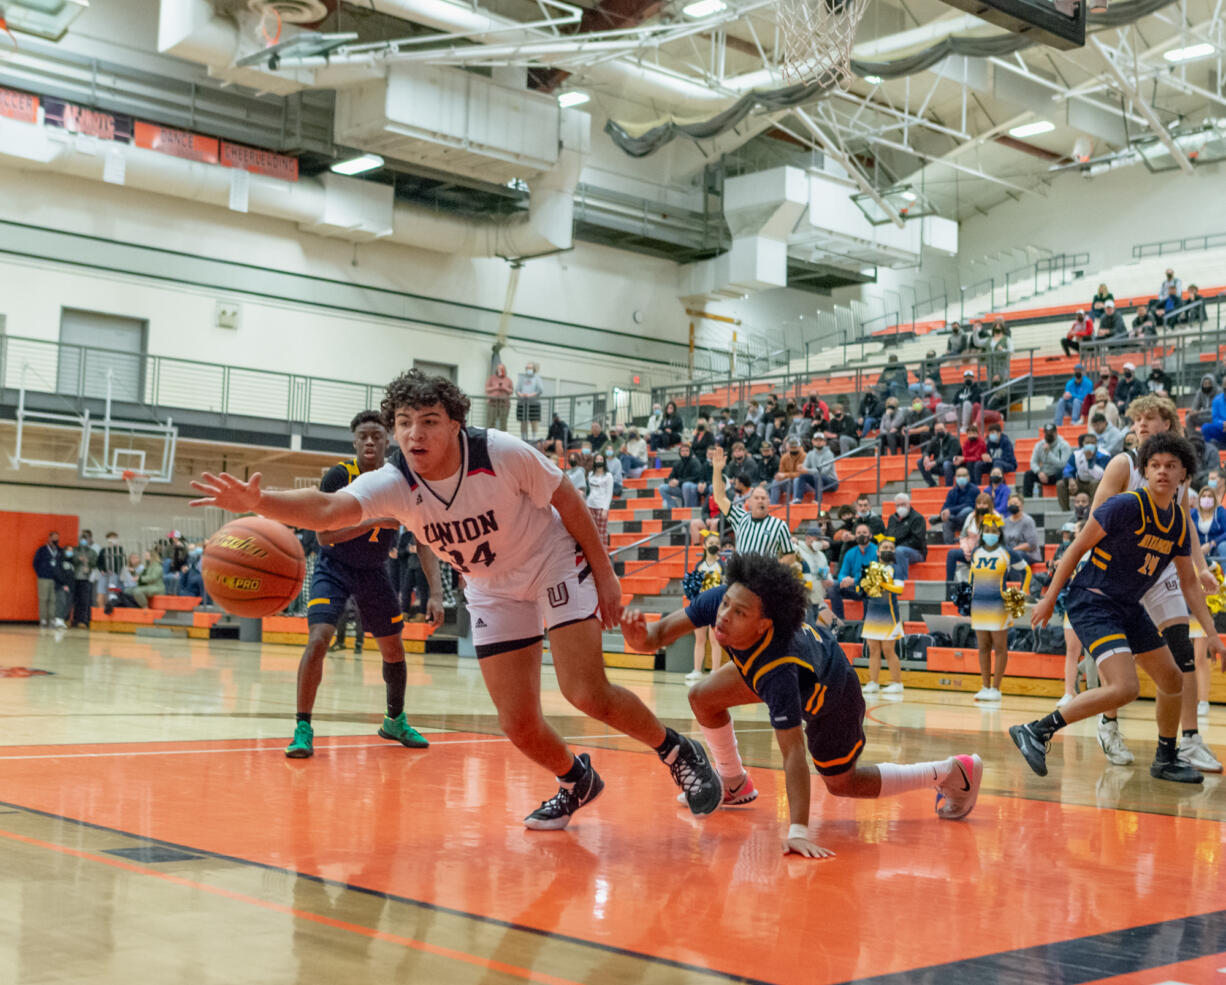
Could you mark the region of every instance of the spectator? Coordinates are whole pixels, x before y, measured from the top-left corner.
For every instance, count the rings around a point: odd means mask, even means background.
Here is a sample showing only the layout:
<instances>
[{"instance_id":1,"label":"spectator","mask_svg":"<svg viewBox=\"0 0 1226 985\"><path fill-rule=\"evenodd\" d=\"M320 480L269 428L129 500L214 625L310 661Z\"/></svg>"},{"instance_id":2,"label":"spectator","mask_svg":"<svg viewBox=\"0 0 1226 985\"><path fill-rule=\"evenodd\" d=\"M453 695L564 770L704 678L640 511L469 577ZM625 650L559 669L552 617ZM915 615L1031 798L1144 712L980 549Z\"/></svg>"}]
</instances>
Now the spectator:
<instances>
[{"instance_id":1,"label":"spectator","mask_svg":"<svg viewBox=\"0 0 1226 985\"><path fill-rule=\"evenodd\" d=\"M1122 418L1126 416L1128 407L1132 401L1145 393L1145 389L1135 374L1136 366L1130 362L1125 362L1122 368L1122 375L1113 395L1113 400Z\"/></svg>"},{"instance_id":2,"label":"spectator","mask_svg":"<svg viewBox=\"0 0 1226 985\"><path fill-rule=\"evenodd\" d=\"M1123 447L1124 434L1121 430L1110 425L1105 414L1096 411L1090 418L1090 434L1097 438L1098 447L1102 453L1110 458L1122 451Z\"/></svg>"},{"instance_id":3,"label":"spectator","mask_svg":"<svg viewBox=\"0 0 1226 985\"><path fill-rule=\"evenodd\" d=\"M637 429L632 427L626 433L626 438L622 446L621 459L624 474L630 478L638 478L646 466L648 451L648 444Z\"/></svg>"},{"instance_id":4,"label":"spectator","mask_svg":"<svg viewBox=\"0 0 1226 985\"><path fill-rule=\"evenodd\" d=\"M1146 381L1146 386L1148 393L1167 396L1174 400L1175 387L1173 379L1165 372L1163 361L1160 357L1152 361Z\"/></svg>"},{"instance_id":5,"label":"spectator","mask_svg":"<svg viewBox=\"0 0 1226 985\"><path fill-rule=\"evenodd\" d=\"M554 412L545 438L545 448L553 451L561 458L566 456L571 443L572 433L568 424L560 417L559 413Z\"/></svg>"},{"instance_id":6,"label":"spectator","mask_svg":"<svg viewBox=\"0 0 1226 985\"><path fill-rule=\"evenodd\" d=\"M968 340L968 349L983 352L987 351L991 335L990 330L985 327L981 321L976 320L972 322Z\"/></svg>"},{"instance_id":7,"label":"spectator","mask_svg":"<svg viewBox=\"0 0 1226 985\"><path fill-rule=\"evenodd\" d=\"M1072 504L1072 511L1075 522L1084 523L1090 518L1091 500L1091 496L1086 490L1082 489L1074 496Z\"/></svg>"},{"instance_id":8,"label":"spectator","mask_svg":"<svg viewBox=\"0 0 1226 985\"><path fill-rule=\"evenodd\" d=\"M530 362L526 364L525 371L519 375L516 385L517 404L516 409L516 418L520 425L521 438L527 440L529 429L533 439L535 439L541 416L541 397L544 393L543 382L539 374L539 364Z\"/></svg>"},{"instance_id":9,"label":"spectator","mask_svg":"<svg viewBox=\"0 0 1226 985\"><path fill-rule=\"evenodd\" d=\"M760 431L763 415L763 411L756 400L750 400L748 406L744 423L747 427L751 427L756 431Z\"/></svg>"},{"instance_id":10,"label":"spectator","mask_svg":"<svg viewBox=\"0 0 1226 985\"><path fill-rule=\"evenodd\" d=\"M1182 295L1182 283L1180 279L1176 277L1172 268L1168 268L1165 273L1165 277L1158 290L1156 296L1160 298L1166 297L1173 288L1177 295Z\"/></svg>"},{"instance_id":11,"label":"spectator","mask_svg":"<svg viewBox=\"0 0 1226 985\"><path fill-rule=\"evenodd\" d=\"M794 408L791 421L786 434L786 438L795 438L801 442L802 446L810 442L815 422L810 418L806 417L801 408Z\"/></svg>"},{"instance_id":12,"label":"spectator","mask_svg":"<svg viewBox=\"0 0 1226 985\"><path fill-rule=\"evenodd\" d=\"M1004 434L1000 423L993 423L988 425L987 452L990 457L988 468L998 468L1004 473L1010 473L1015 472L1018 466L1014 449L1011 439Z\"/></svg>"},{"instance_id":13,"label":"spectator","mask_svg":"<svg viewBox=\"0 0 1226 985\"><path fill-rule=\"evenodd\" d=\"M1146 306L1137 306L1129 333L1130 338L1142 340L1156 338L1157 334L1156 322L1150 309Z\"/></svg>"},{"instance_id":14,"label":"spectator","mask_svg":"<svg viewBox=\"0 0 1226 985\"><path fill-rule=\"evenodd\" d=\"M871 536L877 541L885 532L885 523L880 514L872 512L870 496L866 493L860 493L855 502L855 523L868 523Z\"/></svg>"},{"instance_id":15,"label":"spectator","mask_svg":"<svg viewBox=\"0 0 1226 985\"><path fill-rule=\"evenodd\" d=\"M839 483L833 452L828 448L825 435L819 432L815 435L811 449L804 458L802 472L794 479L792 493L794 503L802 501L806 489L811 489L820 501L822 494L837 490Z\"/></svg>"},{"instance_id":16,"label":"spectator","mask_svg":"<svg viewBox=\"0 0 1226 985\"><path fill-rule=\"evenodd\" d=\"M978 484L981 479L981 466L991 463L986 444L980 437L978 427L972 423L967 430L966 435L961 444L960 451L945 467L944 472L946 485L951 485L956 468L965 466L973 483Z\"/></svg>"},{"instance_id":17,"label":"spectator","mask_svg":"<svg viewBox=\"0 0 1226 985\"><path fill-rule=\"evenodd\" d=\"M36 550L33 560L33 566L36 576L40 626L47 627L64 628L64 621L57 616L57 604L59 593L57 589L57 578L62 552L60 548L58 531L50 531L47 541Z\"/></svg>"},{"instance_id":18,"label":"spectator","mask_svg":"<svg viewBox=\"0 0 1226 985\"><path fill-rule=\"evenodd\" d=\"M1114 304L1114 295L1108 289L1106 284L1100 284L1097 291L1092 300L1089 314L1092 319L1096 320L1100 318L1105 310L1106 304L1109 300Z\"/></svg>"},{"instance_id":19,"label":"spectator","mask_svg":"<svg viewBox=\"0 0 1226 985\"><path fill-rule=\"evenodd\" d=\"M786 449L780 460L779 467L770 486L770 499L773 506L782 503L787 495L794 490L796 483L804 473L804 452L799 438L789 436L786 440ZM793 502L799 502L799 498L793 497Z\"/></svg>"},{"instance_id":20,"label":"spectator","mask_svg":"<svg viewBox=\"0 0 1226 985\"><path fill-rule=\"evenodd\" d=\"M1139 448L1141 443L1140 437L1130 429L1125 432L1125 438L1123 448L1126 451L1136 452Z\"/></svg>"},{"instance_id":21,"label":"spectator","mask_svg":"<svg viewBox=\"0 0 1226 985\"><path fill-rule=\"evenodd\" d=\"M514 383L509 377L504 364L498 363L494 373L487 378L485 386L485 393L487 400L487 419L489 428L505 431L509 413L510 399L514 391Z\"/></svg>"},{"instance_id":22,"label":"spectator","mask_svg":"<svg viewBox=\"0 0 1226 985\"><path fill-rule=\"evenodd\" d=\"M1074 425L1080 425L1082 420L1082 411L1085 398L1091 394L1093 389L1091 381L1086 377L1084 365L1080 362L1075 365L1073 376L1067 381L1061 398L1055 402L1054 423L1058 426L1062 425L1066 416L1072 416Z\"/></svg>"},{"instance_id":23,"label":"spectator","mask_svg":"<svg viewBox=\"0 0 1226 985\"><path fill-rule=\"evenodd\" d=\"M593 420L590 429L587 441L591 452L594 453L605 451L605 447L609 440L609 435L605 433L601 420Z\"/></svg>"},{"instance_id":24,"label":"spectator","mask_svg":"<svg viewBox=\"0 0 1226 985\"><path fill-rule=\"evenodd\" d=\"M1105 305L1105 309L1098 320L1098 327L1095 338L1101 340L1114 338L1119 339L1125 338L1127 333L1123 317L1116 312L1114 301L1108 300Z\"/></svg>"},{"instance_id":25,"label":"spectator","mask_svg":"<svg viewBox=\"0 0 1226 985\"><path fill-rule=\"evenodd\" d=\"M947 341L947 353L952 356L957 356L965 353L968 345L968 338L961 330L959 323L955 321L952 325L950 335Z\"/></svg>"},{"instance_id":26,"label":"spectator","mask_svg":"<svg viewBox=\"0 0 1226 985\"><path fill-rule=\"evenodd\" d=\"M98 604L103 606L112 593L116 594L121 590L120 577L126 561L124 550L119 544L117 531L108 531L105 536L105 542L99 553L97 569L99 573L98 587Z\"/></svg>"},{"instance_id":27,"label":"spectator","mask_svg":"<svg viewBox=\"0 0 1226 985\"><path fill-rule=\"evenodd\" d=\"M1068 459L1062 472L1062 477L1057 483L1057 496L1061 510L1068 510L1070 497L1084 491L1092 499L1110 458L1098 449L1097 436L1093 434L1084 434L1079 437L1079 447Z\"/></svg>"},{"instance_id":28,"label":"spectator","mask_svg":"<svg viewBox=\"0 0 1226 985\"><path fill-rule=\"evenodd\" d=\"M991 494L981 493L976 497L973 510L967 515L961 526L961 531L956 544L946 554L946 578L947 588L952 585L957 577L958 564L970 566L972 556L979 545L980 535L984 519L994 513Z\"/></svg>"},{"instance_id":29,"label":"spectator","mask_svg":"<svg viewBox=\"0 0 1226 985\"><path fill-rule=\"evenodd\" d=\"M1014 350L1013 341L1003 320L998 319L992 330L991 336L987 346L988 358L987 364L989 377L996 375L1003 376L1009 374L1011 356Z\"/></svg>"},{"instance_id":30,"label":"spectator","mask_svg":"<svg viewBox=\"0 0 1226 985\"><path fill-rule=\"evenodd\" d=\"M66 628L66 621L70 618L73 606L75 585L74 552L73 547L66 547L59 555L55 569L55 619L52 625L58 629Z\"/></svg>"},{"instance_id":31,"label":"spectator","mask_svg":"<svg viewBox=\"0 0 1226 985\"><path fill-rule=\"evenodd\" d=\"M945 422L938 420L934 425L932 438L925 445L920 461L919 469L927 486L932 487L938 484L933 476L933 472L939 472L944 476L951 474L954 457L961 454L961 449L956 437L948 433Z\"/></svg>"},{"instance_id":32,"label":"spectator","mask_svg":"<svg viewBox=\"0 0 1226 985\"><path fill-rule=\"evenodd\" d=\"M954 483L947 494L941 511L938 517L933 518L933 524L940 522L943 526L943 534L944 544L955 544L958 532L969 515L973 512L976 500L980 493L980 489L970 482L969 468L964 465L957 467L954 476Z\"/></svg>"},{"instance_id":33,"label":"spectator","mask_svg":"<svg viewBox=\"0 0 1226 985\"><path fill-rule=\"evenodd\" d=\"M1210 406L1211 419L1200 427L1201 433L1205 441L1212 444L1220 450L1226 443L1226 387L1214 396Z\"/></svg>"},{"instance_id":34,"label":"spectator","mask_svg":"<svg viewBox=\"0 0 1226 985\"><path fill-rule=\"evenodd\" d=\"M1042 562L1042 541L1033 518L1024 511L1024 498L1015 493L1008 498L1007 511L1004 516L1004 543L1008 549L1023 557L1032 565Z\"/></svg>"},{"instance_id":35,"label":"spectator","mask_svg":"<svg viewBox=\"0 0 1226 985\"><path fill-rule=\"evenodd\" d=\"M773 477L779 470L781 456L773 442L763 441L759 447L758 453L755 457L759 475L764 482L769 477Z\"/></svg>"},{"instance_id":36,"label":"spectator","mask_svg":"<svg viewBox=\"0 0 1226 985\"><path fill-rule=\"evenodd\" d=\"M1092 319L1086 316L1085 310L1077 310L1074 320L1065 337L1061 339L1060 343L1066 357L1075 351L1079 353L1083 343L1094 335L1094 324Z\"/></svg>"},{"instance_id":37,"label":"spectator","mask_svg":"<svg viewBox=\"0 0 1226 985\"><path fill-rule=\"evenodd\" d=\"M896 353L891 353L887 358L887 363L882 371L877 385L887 390L890 395L897 396L907 391L908 381L908 373L904 364L900 363Z\"/></svg>"},{"instance_id":38,"label":"spectator","mask_svg":"<svg viewBox=\"0 0 1226 985\"><path fill-rule=\"evenodd\" d=\"M794 547L787 525L782 519L770 515L768 492L763 486L754 487L749 493L744 506L734 505L728 500L723 480L724 456L722 449L717 448L712 451L712 463L714 474L714 498L721 513L727 517L733 531L737 553L762 553L777 557L784 565L791 564L795 559Z\"/></svg>"},{"instance_id":39,"label":"spectator","mask_svg":"<svg viewBox=\"0 0 1226 985\"><path fill-rule=\"evenodd\" d=\"M992 394L987 398L984 414L985 421L992 423L995 419L992 415L996 415L1002 420L1007 419L1012 399L1011 394L1012 385L1007 385L1000 374L992 376L991 385Z\"/></svg>"},{"instance_id":40,"label":"spectator","mask_svg":"<svg viewBox=\"0 0 1226 985\"><path fill-rule=\"evenodd\" d=\"M565 475L575 488L582 494L586 495L587 487L587 470L584 464L583 455L577 450L572 450L569 454L567 460L569 466L565 471Z\"/></svg>"},{"instance_id":41,"label":"spectator","mask_svg":"<svg viewBox=\"0 0 1226 985\"><path fill-rule=\"evenodd\" d=\"M1105 390L1109 400L1111 394L1118 383L1118 376L1115 376L1109 366L1104 365L1099 371L1095 391L1095 395L1099 389ZM1088 407L1085 409L1088 414Z\"/></svg>"},{"instance_id":42,"label":"spectator","mask_svg":"<svg viewBox=\"0 0 1226 985\"><path fill-rule=\"evenodd\" d=\"M678 446L678 459L674 464L665 483L660 486L660 492L666 508L674 509L679 507L692 508L698 505L698 485L705 480L705 470L702 463L692 453L691 444L683 439Z\"/></svg>"},{"instance_id":43,"label":"spectator","mask_svg":"<svg viewBox=\"0 0 1226 985\"><path fill-rule=\"evenodd\" d=\"M653 408L652 412L648 417L645 427L645 433L649 436L660 430L663 419L663 412L660 404L653 404ZM751 404L751 406L756 406L756 404Z\"/></svg>"},{"instance_id":44,"label":"spectator","mask_svg":"<svg viewBox=\"0 0 1226 985\"><path fill-rule=\"evenodd\" d=\"M917 381L909 385L908 390L914 394L923 394L923 386L925 382L930 380L937 385L943 384L941 376L941 361L937 356L935 349L930 349L919 365L915 373Z\"/></svg>"},{"instance_id":45,"label":"spectator","mask_svg":"<svg viewBox=\"0 0 1226 985\"><path fill-rule=\"evenodd\" d=\"M1109 389L1105 386L1100 386L1095 389L1093 396L1093 402L1086 407L1085 415L1092 424L1094 414L1102 414L1110 427L1120 427L1120 416L1119 409L1111 401Z\"/></svg>"},{"instance_id":46,"label":"spectator","mask_svg":"<svg viewBox=\"0 0 1226 985\"><path fill-rule=\"evenodd\" d=\"M838 508L837 514L839 526L833 529L830 553L831 562L836 566L840 565L844 552L854 544L855 516L854 507L850 504L844 504Z\"/></svg>"},{"instance_id":47,"label":"spectator","mask_svg":"<svg viewBox=\"0 0 1226 985\"><path fill-rule=\"evenodd\" d=\"M81 531L79 542L73 553L73 567L74 581L71 626L88 628L90 625L95 583L98 577L97 568L98 553L92 541L92 531L87 529Z\"/></svg>"},{"instance_id":48,"label":"spectator","mask_svg":"<svg viewBox=\"0 0 1226 985\"><path fill-rule=\"evenodd\" d=\"M764 430L764 442L769 442L778 446L786 436L790 427L786 413L780 409L776 409L770 416Z\"/></svg>"},{"instance_id":49,"label":"spectator","mask_svg":"<svg viewBox=\"0 0 1226 985\"><path fill-rule=\"evenodd\" d=\"M165 587L162 560L158 552L154 549L146 554L143 566L139 573L135 587L128 593L139 608L148 608L150 598L157 595L165 594Z\"/></svg>"},{"instance_id":50,"label":"spectator","mask_svg":"<svg viewBox=\"0 0 1226 985\"><path fill-rule=\"evenodd\" d=\"M880 383L867 391L861 400L859 411L859 415L856 422L860 434L865 435L876 429L883 416L886 407L891 399L897 407L897 397Z\"/></svg>"},{"instance_id":51,"label":"spectator","mask_svg":"<svg viewBox=\"0 0 1226 985\"><path fill-rule=\"evenodd\" d=\"M822 547L821 528L816 524L810 524L805 529L802 541L795 543L796 553L809 579L809 606L806 621L816 624L818 616L821 605L827 594L827 585L831 585L829 561Z\"/></svg>"},{"instance_id":52,"label":"spectator","mask_svg":"<svg viewBox=\"0 0 1226 985\"><path fill-rule=\"evenodd\" d=\"M900 409L898 399L890 396L887 401L880 423L878 440L881 454L885 454L887 450L891 454L898 454L904 436L905 430L911 416L911 411Z\"/></svg>"},{"instance_id":53,"label":"spectator","mask_svg":"<svg viewBox=\"0 0 1226 985\"><path fill-rule=\"evenodd\" d=\"M1202 547L1207 555L1220 560L1226 560L1226 509L1219 504L1215 490L1207 486L1201 489L1198 499L1198 505L1191 510L1191 518L1197 529Z\"/></svg>"},{"instance_id":54,"label":"spectator","mask_svg":"<svg viewBox=\"0 0 1226 985\"><path fill-rule=\"evenodd\" d=\"M1183 305L1181 293L1175 284L1170 284L1167 291L1159 295L1156 313L1161 316L1164 327L1169 327L1177 322L1181 318L1177 313Z\"/></svg>"},{"instance_id":55,"label":"spectator","mask_svg":"<svg viewBox=\"0 0 1226 985\"><path fill-rule=\"evenodd\" d=\"M963 381L962 385L955 395L952 402L959 415L961 430L966 431L973 416L979 409L982 402L981 390L975 379L975 374L972 370L968 369L963 372Z\"/></svg>"},{"instance_id":56,"label":"spectator","mask_svg":"<svg viewBox=\"0 0 1226 985\"><path fill-rule=\"evenodd\" d=\"M194 544L189 546L187 561L180 574L177 594L182 597L196 597L207 603L208 599L204 584L201 569L203 548Z\"/></svg>"},{"instance_id":57,"label":"spectator","mask_svg":"<svg viewBox=\"0 0 1226 985\"><path fill-rule=\"evenodd\" d=\"M608 470L606 458L603 453L597 452L593 455L592 468L587 477L587 505L601 538L602 544L608 545L608 516L613 496L613 478Z\"/></svg>"},{"instance_id":58,"label":"spectator","mask_svg":"<svg viewBox=\"0 0 1226 985\"><path fill-rule=\"evenodd\" d=\"M854 530L854 547L850 547L844 552L839 571L837 584L828 599L831 609L840 620L845 616L844 600L862 600L864 596L860 588L860 582L868 565L877 559L877 545L873 543L868 523L856 523Z\"/></svg>"},{"instance_id":59,"label":"spectator","mask_svg":"<svg viewBox=\"0 0 1226 985\"><path fill-rule=\"evenodd\" d=\"M1197 285L1193 284L1189 286L1188 296L1184 301L1186 310L1182 317L1183 321L1190 324L1206 322L1207 316L1204 298L1200 295Z\"/></svg>"},{"instance_id":60,"label":"spectator","mask_svg":"<svg viewBox=\"0 0 1226 985\"><path fill-rule=\"evenodd\" d=\"M991 496L993 509L1003 516L1006 511L1010 490L1004 481L1004 472L998 467L992 467L988 474L988 482L984 489L985 493Z\"/></svg>"},{"instance_id":61,"label":"spectator","mask_svg":"<svg viewBox=\"0 0 1226 985\"><path fill-rule=\"evenodd\" d=\"M841 401L834 405L830 419L826 423L825 433L827 438L832 444L837 441L839 448L839 454L845 454L859 445L860 434L855 421L847 415L845 406Z\"/></svg>"},{"instance_id":62,"label":"spectator","mask_svg":"<svg viewBox=\"0 0 1226 985\"><path fill-rule=\"evenodd\" d=\"M737 475L743 476L749 485L755 485L761 480L755 461L747 453L745 443L738 441L732 445L731 454L724 469L725 481L730 482Z\"/></svg>"},{"instance_id":63,"label":"spectator","mask_svg":"<svg viewBox=\"0 0 1226 985\"><path fill-rule=\"evenodd\" d=\"M668 449L680 444L683 434L683 423L674 401L669 401L665 406L658 429L649 435L648 440L652 450Z\"/></svg>"},{"instance_id":64,"label":"spectator","mask_svg":"<svg viewBox=\"0 0 1226 985\"><path fill-rule=\"evenodd\" d=\"M910 565L924 561L927 556L926 526L923 517L912 508L910 497L906 492L900 492L894 496L895 509L886 527L886 536L894 541L896 548L896 557L895 566L898 577L906 579Z\"/></svg>"}]
</instances>

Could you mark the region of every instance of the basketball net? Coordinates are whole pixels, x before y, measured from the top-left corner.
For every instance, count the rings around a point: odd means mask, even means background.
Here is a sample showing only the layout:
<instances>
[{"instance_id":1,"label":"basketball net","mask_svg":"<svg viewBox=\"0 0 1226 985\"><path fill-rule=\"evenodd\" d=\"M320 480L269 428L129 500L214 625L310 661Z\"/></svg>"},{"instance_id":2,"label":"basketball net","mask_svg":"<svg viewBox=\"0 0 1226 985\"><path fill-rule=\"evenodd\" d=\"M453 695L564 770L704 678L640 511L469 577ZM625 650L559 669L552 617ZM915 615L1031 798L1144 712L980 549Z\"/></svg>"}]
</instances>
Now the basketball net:
<instances>
[{"instance_id":1,"label":"basketball net","mask_svg":"<svg viewBox=\"0 0 1226 985\"><path fill-rule=\"evenodd\" d=\"M779 40L776 55L784 80L791 85L816 84L829 88L835 86L846 88L851 78L850 59L858 25L867 7L867 0L776 0L776 16Z\"/></svg>"},{"instance_id":2,"label":"basketball net","mask_svg":"<svg viewBox=\"0 0 1226 985\"><path fill-rule=\"evenodd\" d=\"M131 502L135 504L140 502L144 490L150 481L150 477L146 474L136 472L132 470L124 470L122 474L123 479L127 485Z\"/></svg>"}]
</instances>

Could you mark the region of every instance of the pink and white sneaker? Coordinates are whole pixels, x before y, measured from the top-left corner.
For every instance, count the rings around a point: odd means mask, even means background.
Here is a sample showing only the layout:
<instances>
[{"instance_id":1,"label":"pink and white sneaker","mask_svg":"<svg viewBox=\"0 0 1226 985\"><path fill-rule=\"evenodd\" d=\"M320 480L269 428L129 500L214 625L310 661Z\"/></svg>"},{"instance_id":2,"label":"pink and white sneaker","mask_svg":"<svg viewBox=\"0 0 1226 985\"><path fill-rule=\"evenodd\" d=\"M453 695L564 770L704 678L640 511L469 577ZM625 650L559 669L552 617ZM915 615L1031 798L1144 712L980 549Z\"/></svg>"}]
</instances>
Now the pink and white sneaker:
<instances>
[{"instance_id":1,"label":"pink and white sneaker","mask_svg":"<svg viewBox=\"0 0 1226 985\"><path fill-rule=\"evenodd\" d=\"M977 754L953 756L953 765L947 777L938 784L935 808L937 815L943 819L954 820L967 817L976 803L982 776L983 766L981 758Z\"/></svg>"}]
</instances>

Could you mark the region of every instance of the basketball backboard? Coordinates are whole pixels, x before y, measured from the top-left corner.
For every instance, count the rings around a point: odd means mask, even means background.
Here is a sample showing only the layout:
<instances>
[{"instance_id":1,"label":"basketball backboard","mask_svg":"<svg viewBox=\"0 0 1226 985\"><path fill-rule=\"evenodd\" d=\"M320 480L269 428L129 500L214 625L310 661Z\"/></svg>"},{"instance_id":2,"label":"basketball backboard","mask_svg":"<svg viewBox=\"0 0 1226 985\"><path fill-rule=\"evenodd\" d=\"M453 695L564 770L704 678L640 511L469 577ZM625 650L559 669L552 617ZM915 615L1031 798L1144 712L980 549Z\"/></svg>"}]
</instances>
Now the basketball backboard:
<instances>
[{"instance_id":1,"label":"basketball backboard","mask_svg":"<svg viewBox=\"0 0 1226 985\"><path fill-rule=\"evenodd\" d=\"M975 15L988 22L1012 32L1025 35L1049 46L1066 50L1084 46L1088 0L942 0L947 4Z\"/></svg>"}]
</instances>

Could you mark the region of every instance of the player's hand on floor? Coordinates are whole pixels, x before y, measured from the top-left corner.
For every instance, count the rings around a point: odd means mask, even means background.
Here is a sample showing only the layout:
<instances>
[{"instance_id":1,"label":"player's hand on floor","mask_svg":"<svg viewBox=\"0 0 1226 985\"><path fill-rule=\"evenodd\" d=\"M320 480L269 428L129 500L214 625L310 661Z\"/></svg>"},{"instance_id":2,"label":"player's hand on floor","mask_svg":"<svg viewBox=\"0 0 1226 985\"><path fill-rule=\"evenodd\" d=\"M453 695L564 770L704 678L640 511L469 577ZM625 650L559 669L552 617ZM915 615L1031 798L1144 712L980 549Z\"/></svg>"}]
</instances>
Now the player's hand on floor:
<instances>
[{"instance_id":1,"label":"player's hand on floor","mask_svg":"<svg viewBox=\"0 0 1226 985\"><path fill-rule=\"evenodd\" d=\"M427 620L433 629L438 629L443 624L445 617L444 607L441 600L431 597L426 604L426 612Z\"/></svg>"},{"instance_id":2,"label":"player's hand on floor","mask_svg":"<svg viewBox=\"0 0 1226 985\"><path fill-rule=\"evenodd\" d=\"M1054 599L1050 593L1033 606L1030 623L1033 629L1037 629L1041 627L1046 626L1052 616L1054 608Z\"/></svg>"},{"instance_id":3,"label":"player's hand on floor","mask_svg":"<svg viewBox=\"0 0 1226 985\"><path fill-rule=\"evenodd\" d=\"M261 494L260 486L261 474L255 472L247 482L225 472L218 475L205 471L199 480L192 480L191 487L204 494L202 498L191 501L190 506L214 506L236 513L254 512L259 502Z\"/></svg>"},{"instance_id":4,"label":"player's hand on floor","mask_svg":"<svg viewBox=\"0 0 1226 985\"><path fill-rule=\"evenodd\" d=\"M823 858L834 857L836 853L832 850L824 848L805 838L796 837L787 839L784 844L784 854L796 854L809 858Z\"/></svg>"},{"instance_id":5,"label":"player's hand on floor","mask_svg":"<svg viewBox=\"0 0 1226 985\"><path fill-rule=\"evenodd\" d=\"M626 644L633 649L641 651L646 650L647 638L647 629L645 616L641 611L633 609L623 611L621 618L621 631Z\"/></svg>"},{"instance_id":6,"label":"player's hand on floor","mask_svg":"<svg viewBox=\"0 0 1226 985\"><path fill-rule=\"evenodd\" d=\"M622 612L621 591L620 583L616 575L608 575L597 580L598 605L600 617L603 627L607 630L611 630L619 624Z\"/></svg>"}]
</instances>

